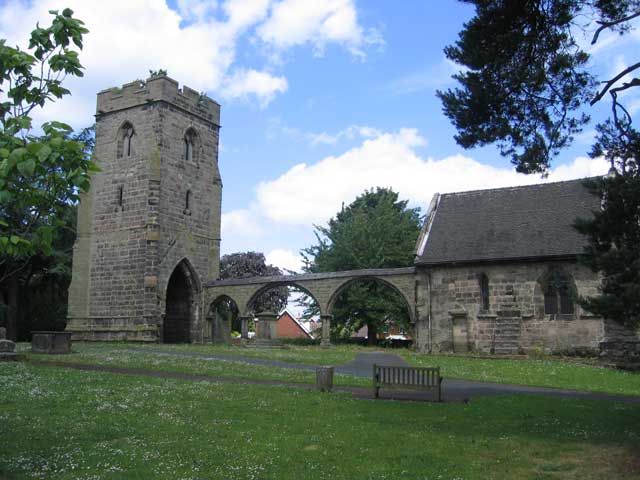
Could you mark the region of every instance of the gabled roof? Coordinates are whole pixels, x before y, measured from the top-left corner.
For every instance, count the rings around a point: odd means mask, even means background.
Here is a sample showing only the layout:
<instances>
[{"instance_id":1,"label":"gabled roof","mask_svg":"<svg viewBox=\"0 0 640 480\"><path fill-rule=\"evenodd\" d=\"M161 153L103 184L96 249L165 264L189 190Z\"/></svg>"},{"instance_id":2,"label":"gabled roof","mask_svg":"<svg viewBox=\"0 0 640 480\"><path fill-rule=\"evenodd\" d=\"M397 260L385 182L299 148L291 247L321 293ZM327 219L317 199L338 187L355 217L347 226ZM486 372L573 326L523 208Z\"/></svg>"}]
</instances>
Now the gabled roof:
<instances>
[{"instance_id":1,"label":"gabled roof","mask_svg":"<svg viewBox=\"0 0 640 480\"><path fill-rule=\"evenodd\" d=\"M285 315L289 317L300 330L310 338L313 339L313 335L302 322L298 320L294 314L293 314L285 307L278 317L278 321L282 319Z\"/></svg>"},{"instance_id":2,"label":"gabled roof","mask_svg":"<svg viewBox=\"0 0 640 480\"><path fill-rule=\"evenodd\" d=\"M572 227L577 218L590 218L593 211L600 209L600 200L589 192L583 184L583 179L553 183L436 195L433 200L419 240L416 256L416 264L426 265L448 263L458 263L574 256L582 253L587 240Z\"/></svg>"}]
</instances>

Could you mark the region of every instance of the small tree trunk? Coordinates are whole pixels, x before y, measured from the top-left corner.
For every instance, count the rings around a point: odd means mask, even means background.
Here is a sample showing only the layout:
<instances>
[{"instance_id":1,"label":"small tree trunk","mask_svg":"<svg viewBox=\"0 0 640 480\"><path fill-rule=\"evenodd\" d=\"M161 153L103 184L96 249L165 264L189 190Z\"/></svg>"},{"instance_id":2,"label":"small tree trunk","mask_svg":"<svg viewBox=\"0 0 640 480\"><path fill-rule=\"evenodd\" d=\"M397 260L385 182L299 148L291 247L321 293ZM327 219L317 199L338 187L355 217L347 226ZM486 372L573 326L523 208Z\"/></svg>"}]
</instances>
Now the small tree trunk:
<instances>
[{"instance_id":1,"label":"small tree trunk","mask_svg":"<svg viewBox=\"0 0 640 480\"><path fill-rule=\"evenodd\" d=\"M367 345L372 346L378 345L377 344L377 325L373 322L367 322L367 328L368 332L367 337Z\"/></svg>"},{"instance_id":2,"label":"small tree trunk","mask_svg":"<svg viewBox=\"0 0 640 480\"><path fill-rule=\"evenodd\" d=\"M7 289L7 304L8 308L7 317L7 339L17 341L17 329L18 307L18 277L15 275L10 277L6 280L8 288Z\"/></svg>"}]
</instances>

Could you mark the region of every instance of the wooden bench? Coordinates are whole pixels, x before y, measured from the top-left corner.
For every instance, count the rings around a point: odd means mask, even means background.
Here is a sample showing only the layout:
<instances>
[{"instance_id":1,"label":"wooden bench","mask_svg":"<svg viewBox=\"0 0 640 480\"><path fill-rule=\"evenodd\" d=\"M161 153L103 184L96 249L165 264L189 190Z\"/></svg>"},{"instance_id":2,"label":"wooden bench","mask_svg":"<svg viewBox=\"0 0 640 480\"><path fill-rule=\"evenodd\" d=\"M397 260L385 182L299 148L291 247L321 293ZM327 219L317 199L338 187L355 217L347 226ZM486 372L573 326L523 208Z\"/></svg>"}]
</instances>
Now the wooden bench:
<instances>
[{"instance_id":1,"label":"wooden bench","mask_svg":"<svg viewBox=\"0 0 640 480\"><path fill-rule=\"evenodd\" d=\"M375 398L379 398L379 391L381 387L395 389L434 390L437 392L437 401L442 402L442 383L443 379L440 375L440 367L413 367L385 366L373 364L373 389Z\"/></svg>"}]
</instances>

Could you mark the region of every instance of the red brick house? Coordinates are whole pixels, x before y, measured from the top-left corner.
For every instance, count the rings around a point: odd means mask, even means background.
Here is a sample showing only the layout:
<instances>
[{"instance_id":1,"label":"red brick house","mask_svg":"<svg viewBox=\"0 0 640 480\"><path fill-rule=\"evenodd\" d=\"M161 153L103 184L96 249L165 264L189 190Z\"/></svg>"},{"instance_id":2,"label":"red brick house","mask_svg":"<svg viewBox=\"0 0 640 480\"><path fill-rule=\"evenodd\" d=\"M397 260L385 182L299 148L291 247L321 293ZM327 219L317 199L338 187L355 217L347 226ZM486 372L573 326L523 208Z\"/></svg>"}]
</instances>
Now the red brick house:
<instances>
[{"instance_id":1,"label":"red brick house","mask_svg":"<svg viewBox=\"0 0 640 480\"><path fill-rule=\"evenodd\" d=\"M277 322L278 332L278 338L313 338L308 330L291 314L285 309L280 315Z\"/></svg>"},{"instance_id":2,"label":"red brick house","mask_svg":"<svg viewBox=\"0 0 640 480\"><path fill-rule=\"evenodd\" d=\"M306 327L290 313L285 309L278 318L277 326L278 332L278 338L306 338L313 339L313 337ZM259 328L259 321L256 321L256 332Z\"/></svg>"}]
</instances>

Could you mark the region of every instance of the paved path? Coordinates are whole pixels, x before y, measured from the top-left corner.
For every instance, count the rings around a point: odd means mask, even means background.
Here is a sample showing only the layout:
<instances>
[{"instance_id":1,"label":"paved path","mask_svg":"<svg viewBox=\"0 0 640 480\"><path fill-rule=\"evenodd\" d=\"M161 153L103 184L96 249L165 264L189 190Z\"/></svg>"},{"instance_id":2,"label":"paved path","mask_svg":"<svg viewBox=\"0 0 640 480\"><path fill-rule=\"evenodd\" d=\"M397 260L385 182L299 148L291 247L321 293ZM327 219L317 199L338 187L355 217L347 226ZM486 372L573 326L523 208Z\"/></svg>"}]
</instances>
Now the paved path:
<instances>
[{"instance_id":1,"label":"paved path","mask_svg":"<svg viewBox=\"0 0 640 480\"><path fill-rule=\"evenodd\" d=\"M550 388L450 379L445 378L443 382L443 395L446 402L468 401L475 397L493 395L526 394L589 400L604 400L640 404L640 396L617 395ZM240 355L208 354L150 349L123 348L118 350L130 352L144 352L170 356L179 356L242 362L246 363L314 371L318 365L304 364L246 357ZM373 364L396 366L407 366L406 361L397 355L379 352L358 353L353 361L334 368L336 373L367 378L371 378ZM98 370L146 375L177 378L189 378L212 381L286 385L310 388L315 386L309 385L272 381L255 381L243 379L180 374L172 374L165 372L150 372L146 370L96 366ZM430 392L396 391L386 391L381 388L381 397L402 400L432 400L434 395ZM354 387L336 387L335 390L349 391L359 398L371 398L373 390ZM88 366L74 365L72 368L93 369ZM57 362L58 366L70 366L62 362Z\"/></svg>"}]
</instances>

